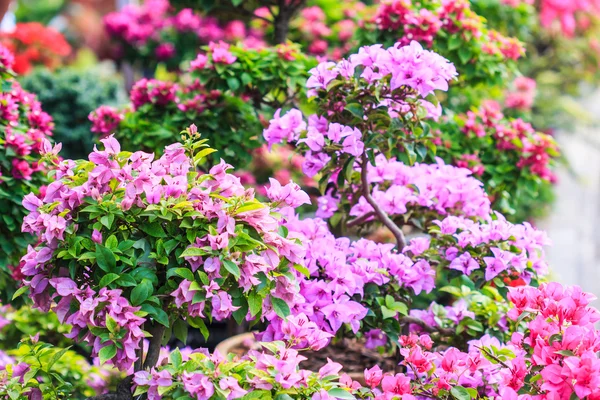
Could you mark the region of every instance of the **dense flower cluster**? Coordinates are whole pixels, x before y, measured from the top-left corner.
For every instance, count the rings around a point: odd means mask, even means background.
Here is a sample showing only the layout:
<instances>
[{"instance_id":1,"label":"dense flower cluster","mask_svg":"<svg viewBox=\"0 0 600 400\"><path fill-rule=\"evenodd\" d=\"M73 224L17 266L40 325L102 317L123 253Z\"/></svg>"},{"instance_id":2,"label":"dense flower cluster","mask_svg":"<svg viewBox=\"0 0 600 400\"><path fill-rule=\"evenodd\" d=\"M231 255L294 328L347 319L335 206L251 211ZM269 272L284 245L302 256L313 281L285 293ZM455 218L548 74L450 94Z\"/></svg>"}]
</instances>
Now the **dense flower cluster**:
<instances>
[{"instance_id":1,"label":"dense flower cluster","mask_svg":"<svg viewBox=\"0 0 600 400\"><path fill-rule=\"evenodd\" d=\"M125 57L136 59L142 58L153 63L160 61L170 61L174 67L182 60L191 57L200 45L223 40L231 42L242 41L250 47L265 46L261 39L262 35L259 31L252 30L248 32L242 21L234 20L222 25L215 17L201 16L190 8L185 8L175 13L168 0L148 0L139 6L129 5L117 12L110 13L104 17L105 28L109 35L121 42L124 46Z\"/></svg>"},{"instance_id":2,"label":"dense flower cluster","mask_svg":"<svg viewBox=\"0 0 600 400\"><path fill-rule=\"evenodd\" d=\"M490 202L480 182L471 176L471 172L466 169L445 165L442 160L438 159L436 164L416 164L412 166L408 166L393 159L387 160L381 155L376 158L376 166L368 165L368 182L375 185L372 192L372 196L385 212L390 215L396 215L405 214L408 210L421 207L433 210L441 215L453 214L474 217L487 218L490 212ZM360 217L374 212L363 196L350 210L350 216Z\"/></svg>"},{"instance_id":3,"label":"dense flower cluster","mask_svg":"<svg viewBox=\"0 0 600 400\"><path fill-rule=\"evenodd\" d=\"M589 17L596 17L600 11L600 1L596 0L575 0L571 1L549 0L544 0L540 2L540 18L541 22L544 27L550 27L555 21L559 21L562 32L566 35L571 37L575 35L577 28L585 30L589 25Z\"/></svg>"},{"instance_id":4,"label":"dense flower cluster","mask_svg":"<svg viewBox=\"0 0 600 400\"><path fill-rule=\"evenodd\" d=\"M507 108L515 109L521 111L526 111L531 110L535 99L537 83L533 79L525 77L519 77L514 80L512 86L513 86L512 90L508 91L504 101Z\"/></svg>"},{"instance_id":5,"label":"dense flower cluster","mask_svg":"<svg viewBox=\"0 0 600 400\"><path fill-rule=\"evenodd\" d=\"M491 138L496 148L501 151L515 153L516 157L516 167L521 168L527 168L542 179L551 181L555 179L552 170L552 165L557 154L557 146L554 140L549 136L535 131L532 125L520 119L507 120L502 113L499 106L496 102L486 102L477 110L468 112L463 116L459 116L459 123L463 126L462 131L470 140L484 139ZM484 148L478 151L483 152Z\"/></svg>"},{"instance_id":6,"label":"dense flower cluster","mask_svg":"<svg viewBox=\"0 0 600 400\"><path fill-rule=\"evenodd\" d=\"M299 110L293 109L282 115L279 110L262 134L269 145L283 141L303 143L307 148L303 170L306 175L311 177L317 174L332 160L340 160L343 155L355 157L360 157L365 149L364 143L370 136L366 130L369 122L362 121L358 124L348 125L335 121L334 113L343 113L351 99L342 97L346 90L354 91L357 84L364 93L378 93L379 104L370 103L371 99L356 99L367 104L351 103L353 107L364 108L364 111L353 108L348 110L353 113L385 113L390 118L401 118L405 115L423 115L430 118L437 118L441 113L441 108L424 99L436 90L447 90L449 81L456 77L456 70L447 60L432 52L425 50L415 41L408 46L384 49L379 45L361 48L358 53L337 63L323 62L311 71L306 86L311 89L309 95L318 96L317 101L332 112L328 115L314 115L308 118L308 125ZM333 81L341 83L329 88ZM390 125L385 125L381 130L387 129ZM378 130L371 128L373 134Z\"/></svg>"},{"instance_id":7,"label":"dense flower cluster","mask_svg":"<svg viewBox=\"0 0 600 400\"><path fill-rule=\"evenodd\" d=\"M19 74L27 74L35 65L43 65L49 68L54 68L61 64L62 60L71 53L71 47L65 39L63 35L51 28L45 26L37 22L29 22L27 23L17 23L13 32L0 34L0 43L7 47L14 55L13 70Z\"/></svg>"},{"instance_id":8,"label":"dense flower cluster","mask_svg":"<svg viewBox=\"0 0 600 400\"><path fill-rule=\"evenodd\" d=\"M361 17L366 8L365 4L361 1L355 0L344 2L343 14L337 18L333 18L325 13L323 9L318 5L312 5L301 10L299 14L291 23L291 35L292 40L302 43L305 47L307 53L318 56L326 56L331 59L338 60L350 51L355 43L353 39L356 31L359 27Z\"/></svg>"},{"instance_id":9,"label":"dense flower cluster","mask_svg":"<svg viewBox=\"0 0 600 400\"><path fill-rule=\"evenodd\" d=\"M114 107L103 105L89 114L89 119L92 123L91 131L103 135L108 135L114 133L120 123L124 118L124 114Z\"/></svg>"},{"instance_id":10,"label":"dense flower cluster","mask_svg":"<svg viewBox=\"0 0 600 400\"><path fill-rule=\"evenodd\" d=\"M263 351L252 351L240 360L231 361L216 353L211 355L203 348L190 353L177 350L169 355L173 367L159 367L150 371L141 371L135 374L134 381L137 386L134 395L147 393L149 399L175 398L181 395L191 396L196 399L210 399L218 395L231 399L237 399L247 396L254 398L276 398L278 394L284 394L290 398L319 400L330 399L349 394L344 388L344 382L352 381L346 375L342 382L337 382L338 374L343 366L331 361L318 371L308 371L299 367L299 363L307 358L292 349L286 348L283 342L265 343Z\"/></svg>"},{"instance_id":11,"label":"dense flower cluster","mask_svg":"<svg viewBox=\"0 0 600 400\"><path fill-rule=\"evenodd\" d=\"M43 110L36 96L22 89L18 82L10 78L3 82L0 94L0 206L3 216L0 225L0 287L4 301L9 300L15 288L15 279L19 278L18 268L15 269L19 259L34 237L20 233L20 225L26 211L20 203L23 197L30 192L43 191L46 181L43 162L39 158L43 140L52 135L53 122L51 117ZM1 45L0 51L10 55ZM6 60L10 61L7 55Z\"/></svg>"},{"instance_id":12,"label":"dense flower cluster","mask_svg":"<svg viewBox=\"0 0 600 400\"><path fill-rule=\"evenodd\" d=\"M453 34L457 33L471 40L478 42L484 52L494 55L499 55L507 59L516 59L524 54L523 46L517 40L503 36L497 32L487 30L484 23L484 19L473 12L470 8L469 2L465 0L437 1L431 1L423 3L415 3L404 0L383 0L374 19L378 29L392 31L401 31L402 35L398 39L399 43L407 44L414 40L431 47L439 36L444 37L448 33Z\"/></svg>"},{"instance_id":13,"label":"dense flower cluster","mask_svg":"<svg viewBox=\"0 0 600 400\"><path fill-rule=\"evenodd\" d=\"M40 243L23 257L21 272L25 277L23 289L29 288L35 307L47 310L52 306L61 319L75 326L69 337L86 340L103 361L110 360L121 369L128 369L138 358L143 335L141 325L147 331L152 317L153 327L170 325L167 311L170 306L178 316L190 318L200 324L207 314L218 320L227 318L240 309L239 318L252 317L275 310L281 317L290 313L282 299L298 292L292 279L281 273L288 262L299 263L304 251L294 240L279 236L277 219L271 215L268 206L255 201L253 191L244 189L237 177L228 173L229 166L223 162L211 168L207 175L194 174L192 167L203 155L195 156L196 144L169 146L158 160L148 153L121 153L119 143L111 136L102 140L105 147L90 154L88 162L65 161L57 165L56 179L41 198L32 194L25 196L24 205L31 213L24 218L23 230L39 237ZM295 207L308 201L308 196L296 187L272 186L270 194L280 202ZM260 283L259 275L272 290L258 292L252 289ZM156 262L144 261L147 248L152 249ZM162 291L170 292L172 300L152 295ZM191 129L190 139L194 144L198 135ZM169 279L160 282L156 274L165 274ZM48 157L54 157L57 149L47 149ZM250 230L260 235L259 240L249 235ZM80 243L76 248L70 247L74 240ZM170 223L163 225L157 215ZM73 264L68 273L62 268ZM130 226L127 231L118 226ZM127 266L137 266L131 272Z\"/></svg>"}]
</instances>

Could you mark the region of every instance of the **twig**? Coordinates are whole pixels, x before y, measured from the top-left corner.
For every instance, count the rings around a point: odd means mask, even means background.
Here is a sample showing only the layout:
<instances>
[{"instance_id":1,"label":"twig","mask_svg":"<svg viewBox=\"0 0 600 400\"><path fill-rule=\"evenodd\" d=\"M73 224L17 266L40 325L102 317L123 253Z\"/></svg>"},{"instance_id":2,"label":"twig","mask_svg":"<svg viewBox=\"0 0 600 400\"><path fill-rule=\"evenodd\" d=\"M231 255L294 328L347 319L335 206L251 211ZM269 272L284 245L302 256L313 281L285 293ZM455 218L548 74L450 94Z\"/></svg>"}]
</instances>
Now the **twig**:
<instances>
[{"instance_id":1,"label":"twig","mask_svg":"<svg viewBox=\"0 0 600 400\"><path fill-rule=\"evenodd\" d=\"M376 215L375 212L370 212L366 214L365 214L350 221L345 225L349 228L350 228L363 223Z\"/></svg>"},{"instance_id":2,"label":"twig","mask_svg":"<svg viewBox=\"0 0 600 400\"><path fill-rule=\"evenodd\" d=\"M401 252L406 245L406 242L402 231L389 217L381 208L374 199L371 194L370 187L367 176L367 168L368 162L366 153L362 153L361 169L362 193L367 202L370 204L381 223L390 230L396 239L398 251Z\"/></svg>"},{"instance_id":3,"label":"twig","mask_svg":"<svg viewBox=\"0 0 600 400\"><path fill-rule=\"evenodd\" d=\"M429 333L439 333L445 336L451 336L455 334L455 330L448 328L435 327L428 324L424 321L418 318L410 316L405 316L399 319L399 323L412 324L419 325L422 329Z\"/></svg>"}]
</instances>

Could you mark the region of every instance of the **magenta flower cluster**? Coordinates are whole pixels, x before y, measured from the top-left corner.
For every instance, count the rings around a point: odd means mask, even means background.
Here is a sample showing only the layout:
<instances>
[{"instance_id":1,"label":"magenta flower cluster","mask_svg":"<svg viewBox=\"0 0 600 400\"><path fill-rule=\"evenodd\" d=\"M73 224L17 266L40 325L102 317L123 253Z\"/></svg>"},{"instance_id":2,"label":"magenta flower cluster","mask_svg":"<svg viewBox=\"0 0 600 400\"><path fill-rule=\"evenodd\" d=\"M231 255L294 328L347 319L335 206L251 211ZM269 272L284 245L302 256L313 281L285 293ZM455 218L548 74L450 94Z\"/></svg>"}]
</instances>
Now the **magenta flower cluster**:
<instances>
[{"instance_id":1,"label":"magenta flower cluster","mask_svg":"<svg viewBox=\"0 0 600 400\"><path fill-rule=\"evenodd\" d=\"M376 166L369 165L367 174L369 183L375 185L372 192L373 197L385 212L390 215L398 215L405 214L409 209L422 208L433 210L441 215L453 214L473 217L488 218L490 211L490 202L484 190L480 181L472 177L469 170L446 165L439 158L436 164L416 164L412 166L408 166L393 159L388 160L381 154L376 159ZM373 209L367 202L363 196L350 210L350 216L361 217L373 213Z\"/></svg>"}]
</instances>

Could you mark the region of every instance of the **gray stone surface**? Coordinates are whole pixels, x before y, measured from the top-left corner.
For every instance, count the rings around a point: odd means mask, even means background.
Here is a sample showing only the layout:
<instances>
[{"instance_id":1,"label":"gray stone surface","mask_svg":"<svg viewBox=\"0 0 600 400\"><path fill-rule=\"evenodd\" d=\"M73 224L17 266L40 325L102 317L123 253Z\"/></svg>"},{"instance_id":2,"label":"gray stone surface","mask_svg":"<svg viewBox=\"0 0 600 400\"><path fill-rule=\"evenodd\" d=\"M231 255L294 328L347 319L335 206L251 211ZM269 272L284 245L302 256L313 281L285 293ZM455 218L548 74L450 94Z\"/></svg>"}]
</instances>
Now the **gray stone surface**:
<instances>
[{"instance_id":1,"label":"gray stone surface","mask_svg":"<svg viewBox=\"0 0 600 400\"><path fill-rule=\"evenodd\" d=\"M561 168L559 172L559 182L556 189L557 197L552 213L544 220L537 223L539 227L547 231L554 245L547 249L547 257L555 279L565 284L576 284L600 297L600 127L587 126L576 128L571 132L559 132L556 137L569 164L569 168ZM600 92L583 102L595 118L600 122Z\"/></svg>"}]
</instances>

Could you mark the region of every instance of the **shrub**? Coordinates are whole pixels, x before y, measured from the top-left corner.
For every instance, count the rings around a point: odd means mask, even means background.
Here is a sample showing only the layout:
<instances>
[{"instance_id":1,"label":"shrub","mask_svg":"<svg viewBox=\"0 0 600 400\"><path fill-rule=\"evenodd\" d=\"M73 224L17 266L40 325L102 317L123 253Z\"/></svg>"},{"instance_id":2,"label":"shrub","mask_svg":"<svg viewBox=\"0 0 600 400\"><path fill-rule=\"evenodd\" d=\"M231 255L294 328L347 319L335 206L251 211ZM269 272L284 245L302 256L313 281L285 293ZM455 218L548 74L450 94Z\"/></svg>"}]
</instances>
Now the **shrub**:
<instances>
[{"instance_id":1,"label":"shrub","mask_svg":"<svg viewBox=\"0 0 600 400\"><path fill-rule=\"evenodd\" d=\"M54 138L57 143L62 143L64 156L70 158L84 158L92 151L95 137L90 131L91 123L88 119L88 114L101 105L117 106L123 103L124 97L120 81L102 77L99 71L80 71L69 68L64 68L53 72L46 69L37 69L19 80L24 89L36 94L45 109L53 118L55 124L54 133Z\"/></svg>"}]
</instances>

